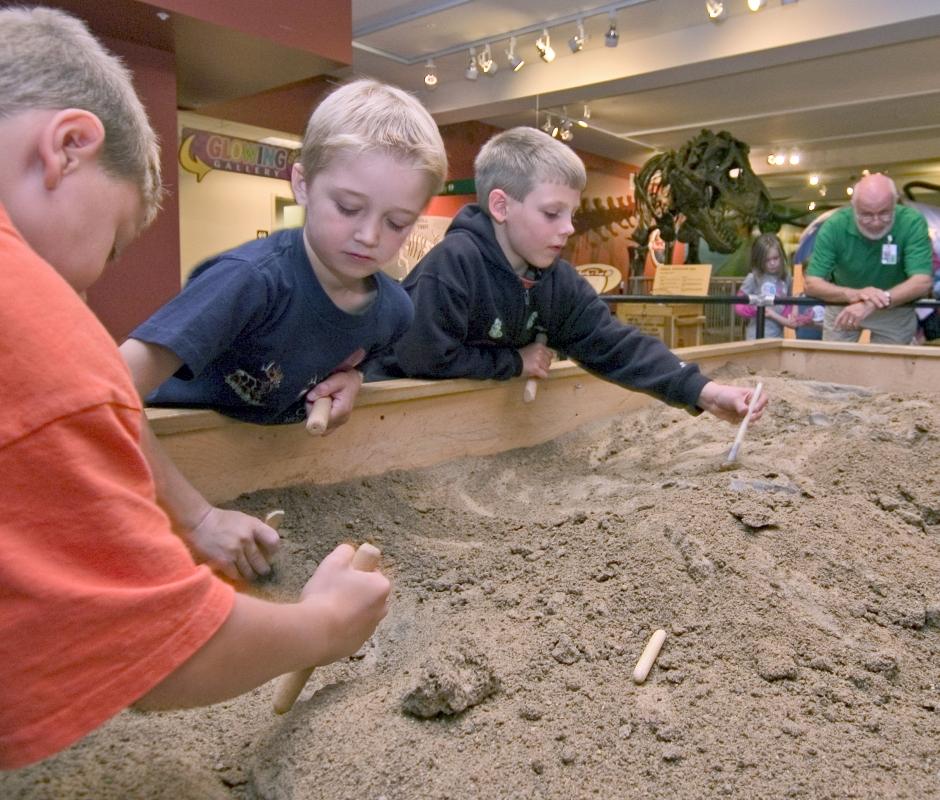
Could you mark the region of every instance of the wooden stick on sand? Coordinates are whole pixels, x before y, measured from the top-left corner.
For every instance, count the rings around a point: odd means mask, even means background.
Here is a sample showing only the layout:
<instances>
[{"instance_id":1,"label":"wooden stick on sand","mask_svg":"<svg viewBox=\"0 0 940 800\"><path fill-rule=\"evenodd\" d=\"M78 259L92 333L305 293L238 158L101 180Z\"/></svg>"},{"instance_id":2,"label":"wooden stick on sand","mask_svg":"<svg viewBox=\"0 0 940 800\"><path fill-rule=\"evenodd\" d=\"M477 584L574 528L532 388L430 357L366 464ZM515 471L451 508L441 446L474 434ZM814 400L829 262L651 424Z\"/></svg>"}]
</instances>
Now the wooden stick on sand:
<instances>
[{"instance_id":1,"label":"wooden stick on sand","mask_svg":"<svg viewBox=\"0 0 940 800\"><path fill-rule=\"evenodd\" d=\"M652 635L643 652L633 672L632 678L635 683L641 684L645 681L654 662L659 653L666 636L665 630L661 629L657 629Z\"/></svg>"},{"instance_id":2,"label":"wooden stick on sand","mask_svg":"<svg viewBox=\"0 0 940 800\"><path fill-rule=\"evenodd\" d=\"M314 669L312 667L281 676L275 692L274 701L274 709L277 714L285 714L291 709L307 682ZM362 543L354 555L352 562L352 568L363 571L373 571L377 566L380 556L380 550L370 543Z\"/></svg>"},{"instance_id":3,"label":"wooden stick on sand","mask_svg":"<svg viewBox=\"0 0 940 800\"><path fill-rule=\"evenodd\" d=\"M312 435L321 435L327 430L332 404L332 399L329 396L316 399L313 404L312 408L306 422L306 431Z\"/></svg>"},{"instance_id":4,"label":"wooden stick on sand","mask_svg":"<svg viewBox=\"0 0 940 800\"><path fill-rule=\"evenodd\" d=\"M736 436L723 467L733 466L736 461L740 447L746 433L750 419L762 392L762 383L758 382L750 400L746 414L740 425L739 429Z\"/></svg>"},{"instance_id":5,"label":"wooden stick on sand","mask_svg":"<svg viewBox=\"0 0 940 800\"><path fill-rule=\"evenodd\" d=\"M538 380L535 378L529 378L525 384L523 395L523 403L529 403L533 402L536 396L538 388ZM535 342L542 344L547 344L547 335L541 332L536 335Z\"/></svg>"}]
</instances>

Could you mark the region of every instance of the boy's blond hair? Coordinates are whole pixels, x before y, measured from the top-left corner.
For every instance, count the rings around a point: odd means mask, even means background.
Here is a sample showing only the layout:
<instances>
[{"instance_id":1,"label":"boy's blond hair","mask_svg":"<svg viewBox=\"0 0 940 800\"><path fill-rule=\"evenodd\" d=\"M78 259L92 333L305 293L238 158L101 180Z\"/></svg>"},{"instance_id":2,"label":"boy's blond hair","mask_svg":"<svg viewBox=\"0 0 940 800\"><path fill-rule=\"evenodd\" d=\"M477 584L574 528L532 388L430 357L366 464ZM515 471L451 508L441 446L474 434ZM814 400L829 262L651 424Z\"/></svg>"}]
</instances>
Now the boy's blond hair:
<instances>
[{"instance_id":1,"label":"boy's blond hair","mask_svg":"<svg viewBox=\"0 0 940 800\"><path fill-rule=\"evenodd\" d=\"M429 197L442 189L447 173L447 156L438 128L430 114L414 96L398 88L370 79L360 79L340 87L329 94L315 109L307 125L300 156L304 177L308 181L340 154L380 151L409 162L429 176Z\"/></svg>"},{"instance_id":2,"label":"boy's blond hair","mask_svg":"<svg viewBox=\"0 0 940 800\"><path fill-rule=\"evenodd\" d=\"M99 158L103 170L113 178L130 181L140 189L147 224L156 216L162 192L158 140L132 84L131 74L119 59L104 48L79 19L56 9L13 7L0 10L0 117L7 118L32 110L82 109L96 115L105 129L105 139Z\"/></svg>"},{"instance_id":3,"label":"boy's blond hair","mask_svg":"<svg viewBox=\"0 0 940 800\"><path fill-rule=\"evenodd\" d=\"M520 203L539 183L559 183L582 193L586 184L586 170L580 157L566 145L535 128L523 126L507 130L494 136L483 145L474 162L475 182L479 207L489 215L489 195L495 189L500 189Z\"/></svg>"}]
</instances>

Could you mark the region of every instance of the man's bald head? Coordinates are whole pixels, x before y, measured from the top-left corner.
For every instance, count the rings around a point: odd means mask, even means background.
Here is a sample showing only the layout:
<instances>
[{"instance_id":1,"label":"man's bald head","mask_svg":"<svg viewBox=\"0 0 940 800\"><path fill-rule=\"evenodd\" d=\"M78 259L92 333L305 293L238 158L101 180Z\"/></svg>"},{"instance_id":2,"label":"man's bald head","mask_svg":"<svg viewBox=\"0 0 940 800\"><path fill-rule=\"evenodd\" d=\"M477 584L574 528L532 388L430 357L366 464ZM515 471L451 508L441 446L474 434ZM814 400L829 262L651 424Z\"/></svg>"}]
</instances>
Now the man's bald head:
<instances>
[{"instance_id":1,"label":"man's bald head","mask_svg":"<svg viewBox=\"0 0 940 800\"><path fill-rule=\"evenodd\" d=\"M864 177L855 185L851 203L856 207L860 200L866 205L877 205L882 206L887 203L894 204L899 196L893 180L881 173L874 173Z\"/></svg>"},{"instance_id":2,"label":"man's bald head","mask_svg":"<svg viewBox=\"0 0 940 800\"><path fill-rule=\"evenodd\" d=\"M880 239L890 231L893 225L895 209L898 195L894 182L884 174L876 173L864 177L855 185L851 201L858 230L867 238L874 240Z\"/></svg>"}]
</instances>

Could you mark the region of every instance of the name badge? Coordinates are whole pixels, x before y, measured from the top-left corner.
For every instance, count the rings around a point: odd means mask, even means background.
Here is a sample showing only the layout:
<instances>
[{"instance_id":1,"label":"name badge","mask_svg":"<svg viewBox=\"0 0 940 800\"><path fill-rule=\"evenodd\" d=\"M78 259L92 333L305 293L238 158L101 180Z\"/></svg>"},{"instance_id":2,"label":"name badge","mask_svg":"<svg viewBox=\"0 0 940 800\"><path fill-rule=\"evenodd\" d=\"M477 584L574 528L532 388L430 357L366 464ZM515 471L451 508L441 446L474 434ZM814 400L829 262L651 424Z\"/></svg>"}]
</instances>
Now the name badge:
<instances>
[{"instance_id":1,"label":"name badge","mask_svg":"<svg viewBox=\"0 0 940 800\"><path fill-rule=\"evenodd\" d=\"M898 262L898 246L894 243L887 243L882 245L881 258L881 263L884 265L896 265Z\"/></svg>"}]
</instances>

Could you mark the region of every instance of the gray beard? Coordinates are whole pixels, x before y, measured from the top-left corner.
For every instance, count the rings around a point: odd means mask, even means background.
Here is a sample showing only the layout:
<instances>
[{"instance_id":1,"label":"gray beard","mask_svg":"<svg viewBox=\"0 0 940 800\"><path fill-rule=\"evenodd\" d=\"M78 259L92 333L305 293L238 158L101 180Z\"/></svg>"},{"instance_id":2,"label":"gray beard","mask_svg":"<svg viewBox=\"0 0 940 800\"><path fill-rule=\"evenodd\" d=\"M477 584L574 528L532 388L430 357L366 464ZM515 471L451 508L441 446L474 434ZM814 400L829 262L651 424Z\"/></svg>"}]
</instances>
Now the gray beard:
<instances>
[{"instance_id":1,"label":"gray beard","mask_svg":"<svg viewBox=\"0 0 940 800\"><path fill-rule=\"evenodd\" d=\"M873 234L864 229L856 219L856 225L862 236L870 240L876 241L882 238L891 231L894 221L894 214L891 219L877 234Z\"/></svg>"}]
</instances>

